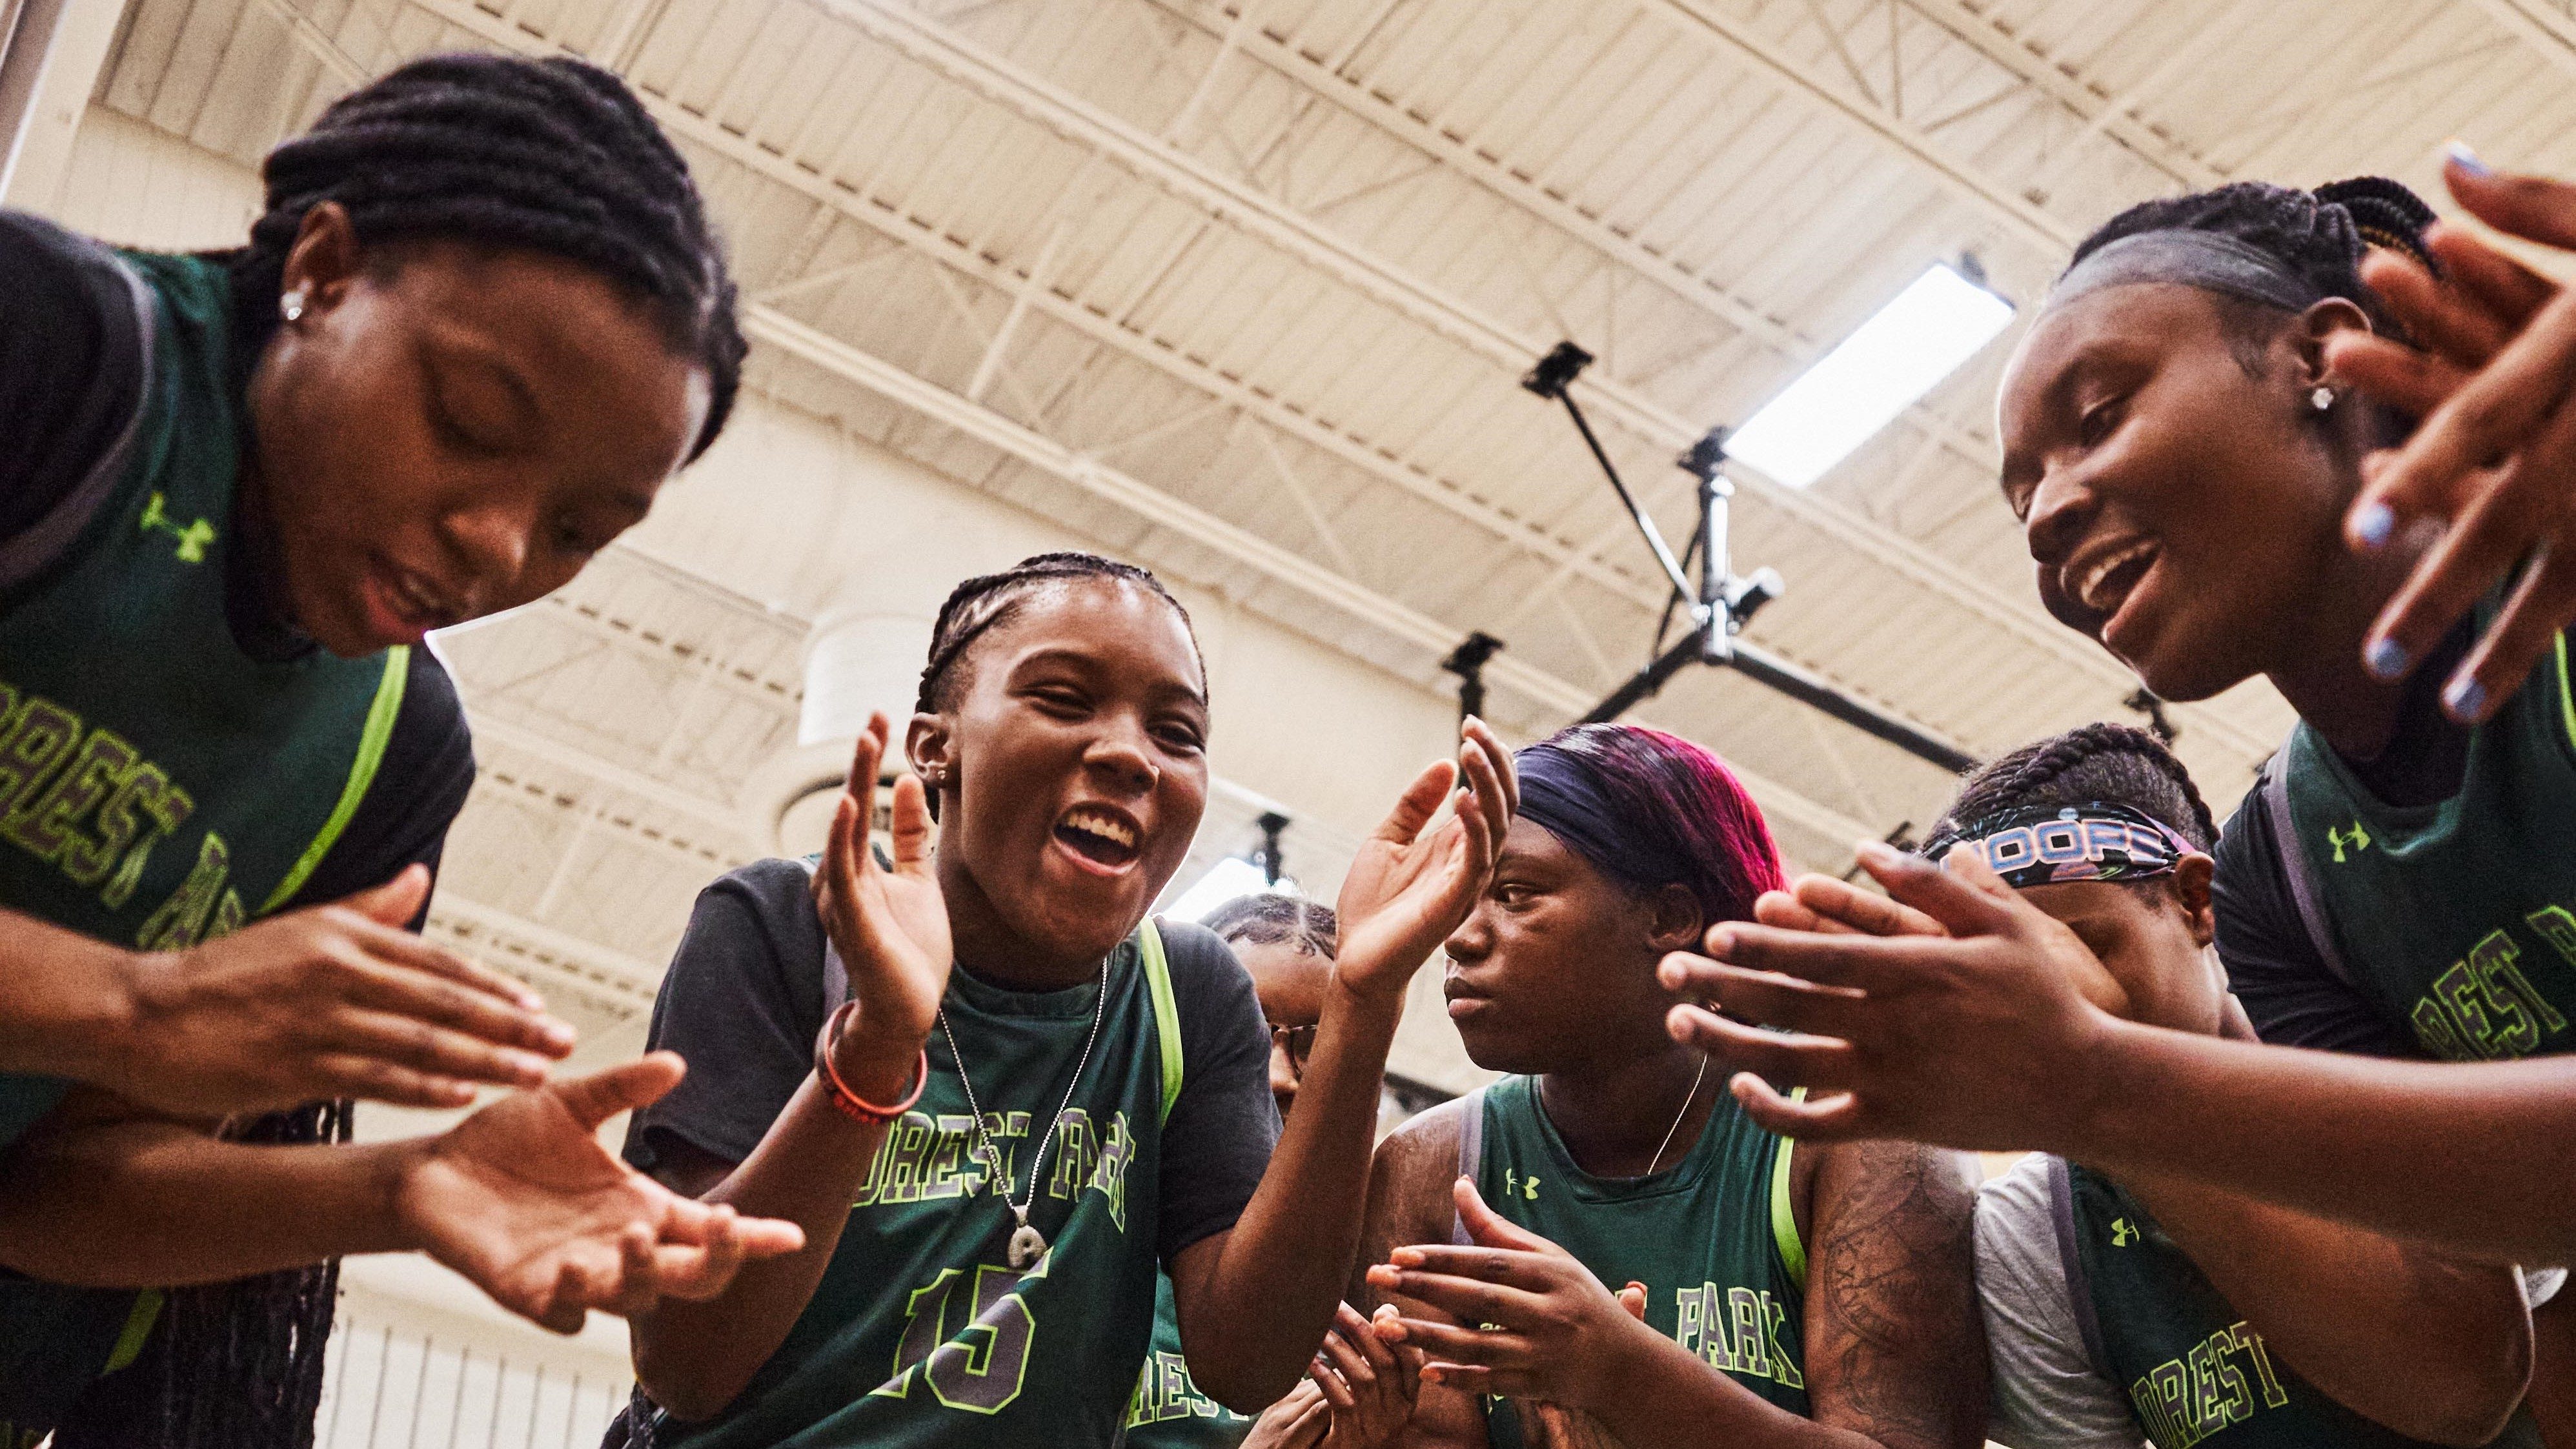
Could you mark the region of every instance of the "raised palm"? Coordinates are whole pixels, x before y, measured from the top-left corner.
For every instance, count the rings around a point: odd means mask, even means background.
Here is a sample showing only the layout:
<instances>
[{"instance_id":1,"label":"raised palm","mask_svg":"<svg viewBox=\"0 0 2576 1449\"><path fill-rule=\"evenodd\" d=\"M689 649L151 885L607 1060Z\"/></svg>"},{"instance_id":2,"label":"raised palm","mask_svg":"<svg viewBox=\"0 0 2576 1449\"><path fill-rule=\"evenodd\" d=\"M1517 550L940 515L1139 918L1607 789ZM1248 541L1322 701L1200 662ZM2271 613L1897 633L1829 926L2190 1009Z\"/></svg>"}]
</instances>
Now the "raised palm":
<instances>
[{"instance_id":1,"label":"raised palm","mask_svg":"<svg viewBox=\"0 0 2576 1449\"><path fill-rule=\"evenodd\" d=\"M577 1332L592 1307L626 1315L642 1311L661 1297L707 1298L723 1291L743 1261L794 1251L804 1240L794 1223L736 1217L731 1209L683 1198L619 1161L599 1144L597 1130L611 1115L656 1101L681 1079L684 1068L676 1054L658 1053L604 1072L510 1095L425 1143L402 1178L397 1201L400 1218L429 1255L469 1279L505 1307L558 1332Z\"/></svg>"},{"instance_id":2,"label":"raised palm","mask_svg":"<svg viewBox=\"0 0 2576 1449\"><path fill-rule=\"evenodd\" d=\"M867 846L867 811L862 795L872 792L889 733L886 717L876 713L857 742L847 788L837 808L823 861L813 880L817 911L849 977L850 999L860 1003L857 1028L882 1041L913 1045L926 1037L937 1015L953 956L947 912L931 861L929 815L919 779L907 774L895 786L891 809L892 869L881 866Z\"/></svg>"},{"instance_id":3,"label":"raised palm","mask_svg":"<svg viewBox=\"0 0 2576 1449\"><path fill-rule=\"evenodd\" d=\"M1518 800L1510 755L1481 720L1470 719L1462 729L1464 785L1456 789L1456 814L1436 829L1424 829L1460 779L1461 766L1444 760L1429 767L1412 783L1384 824L1361 845L1347 873L1336 905L1342 933L1336 974L1349 987L1360 992L1400 995L1413 973L1464 919L1488 880Z\"/></svg>"}]
</instances>

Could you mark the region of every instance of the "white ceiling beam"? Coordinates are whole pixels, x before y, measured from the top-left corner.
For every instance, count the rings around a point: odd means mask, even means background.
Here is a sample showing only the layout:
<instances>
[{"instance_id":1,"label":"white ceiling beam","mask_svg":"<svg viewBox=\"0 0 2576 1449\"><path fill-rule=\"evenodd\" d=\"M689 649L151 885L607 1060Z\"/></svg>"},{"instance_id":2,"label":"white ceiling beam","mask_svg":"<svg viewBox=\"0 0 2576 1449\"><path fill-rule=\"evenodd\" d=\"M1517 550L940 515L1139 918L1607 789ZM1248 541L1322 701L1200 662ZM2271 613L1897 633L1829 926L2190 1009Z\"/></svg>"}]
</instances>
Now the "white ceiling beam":
<instances>
[{"instance_id":1,"label":"white ceiling beam","mask_svg":"<svg viewBox=\"0 0 2576 1449\"><path fill-rule=\"evenodd\" d=\"M892 0L809 0L968 89L1320 268L1517 375L1553 344L1523 336L1335 235L1302 214L1214 170L1081 99L986 52ZM2133 684L2126 671L2040 615L2034 602L2008 598L1923 547L1804 490L1786 488L1739 464L1736 472L1741 492L1839 540L1903 577L2098 679ZM1589 409L1650 444L1679 452L1704 431L1618 384L1589 376L1574 386ZM442 13L481 14L457 0L413 0ZM1725 44L1727 28L1683 10ZM2059 252L2071 248L2075 236L2064 231L2055 244Z\"/></svg>"},{"instance_id":2,"label":"white ceiling beam","mask_svg":"<svg viewBox=\"0 0 2576 1449\"><path fill-rule=\"evenodd\" d=\"M2070 252L2081 234L2010 185L1958 156L1898 115L1845 94L1769 38L1733 20L1706 13L1684 0L1646 0L1646 10L1667 20L1677 32L1769 75L1819 108L1908 157L1948 189L1982 209L2005 230L2034 247L2044 258L2059 258Z\"/></svg>"},{"instance_id":3,"label":"white ceiling beam","mask_svg":"<svg viewBox=\"0 0 2576 1449\"><path fill-rule=\"evenodd\" d=\"M2576 20L2545 5L2523 0L2476 0L2477 8L2567 76L2576 77Z\"/></svg>"},{"instance_id":4,"label":"white ceiling beam","mask_svg":"<svg viewBox=\"0 0 2576 1449\"><path fill-rule=\"evenodd\" d=\"M0 4L0 112L0 203L45 214L53 211L69 168L74 140L91 93L106 62L124 9L121 0L27 0L21 5Z\"/></svg>"},{"instance_id":5,"label":"white ceiling beam","mask_svg":"<svg viewBox=\"0 0 2576 1449\"><path fill-rule=\"evenodd\" d=\"M747 847L751 841L744 808L732 802L711 799L556 739L520 723L493 715L490 711L468 707L469 722L475 739L532 757L672 812L707 828L730 846Z\"/></svg>"},{"instance_id":6,"label":"white ceiling beam","mask_svg":"<svg viewBox=\"0 0 2576 1449\"><path fill-rule=\"evenodd\" d=\"M1458 628L1375 591L1239 526L1142 482L893 364L770 308L754 305L744 315L745 334L796 356L1116 505L1155 527L1180 535L1428 652L1446 653L1462 635ZM1767 812L1840 843L1875 835L1870 827L1793 789L1739 770L1756 801ZM1579 715L1598 701L1595 692L1506 654L1487 665L1487 680L1559 713Z\"/></svg>"},{"instance_id":7,"label":"white ceiling beam","mask_svg":"<svg viewBox=\"0 0 2576 1449\"><path fill-rule=\"evenodd\" d=\"M925 19L861 0L812 0L872 33L903 38L897 49L936 58L932 67L1032 120L1159 185L1164 183L1214 217L1270 237L1302 237L1286 244L1295 254L1322 259L1374 296L1401 298L1408 315L1420 309L1443 336L1480 338L1476 350L1517 373L1545 347L1511 333L1314 226L1309 220L1090 106L969 47ZM1948 561L1845 508L1741 469L1738 499L1777 509L2045 654L2056 664L2123 691L2135 686L2128 672L2023 601L2008 598ZM1606 569L1518 521L1499 514L1382 457L1367 443L1347 439L1249 390L1199 376L1185 360L1048 291L1031 291L1031 304L1206 391L1240 393L1242 404L1403 487L1599 582ZM673 133L836 206L874 229L936 256L927 228L891 216L798 163L759 146L649 90L638 90L657 120ZM1685 423L1615 387L1589 381L1576 384L1585 401L1648 440L1677 450L1698 437ZM411 0L412 4L497 45L534 54L559 49L544 37L496 18L463 0ZM2269 746L2199 709L2184 709L2185 718L2257 755ZM1007 289L1021 274L976 259L955 258L954 266ZM1611 587L1644 607L1660 607L1662 594L1614 573Z\"/></svg>"},{"instance_id":8,"label":"white ceiling beam","mask_svg":"<svg viewBox=\"0 0 2576 1449\"><path fill-rule=\"evenodd\" d=\"M1794 362L1804 364L1824 351L1824 345L1756 302L1593 215L1466 140L1447 133L1395 97L1309 57L1289 43L1257 30L1235 39L1240 53L1308 92L1450 168L1454 174L1569 237L1658 284L1665 291ZM1991 470L1997 463L1994 448L1918 402L1905 413L1908 423L1930 434L1975 467ZM1174 17L1208 28L1184 0L1146 0ZM1257 0L1237 0L1236 21L1223 32L1234 36Z\"/></svg>"},{"instance_id":9,"label":"white ceiling beam","mask_svg":"<svg viewBox=\"0 0 2576 1449\"><path fill-rule=\"evenodd\" d=\"M2027 44L1993 13L1981 13L1960 0L1904 0L1908 7L2015 77L2022 84L2041 93L2099 133L2115 141L2189 190L2209 189L2229 180L2228 174L2184 142L2160 132L2132 112L2133 98L2101 96L2090 83Z\"/></svg>"}]
</instances>

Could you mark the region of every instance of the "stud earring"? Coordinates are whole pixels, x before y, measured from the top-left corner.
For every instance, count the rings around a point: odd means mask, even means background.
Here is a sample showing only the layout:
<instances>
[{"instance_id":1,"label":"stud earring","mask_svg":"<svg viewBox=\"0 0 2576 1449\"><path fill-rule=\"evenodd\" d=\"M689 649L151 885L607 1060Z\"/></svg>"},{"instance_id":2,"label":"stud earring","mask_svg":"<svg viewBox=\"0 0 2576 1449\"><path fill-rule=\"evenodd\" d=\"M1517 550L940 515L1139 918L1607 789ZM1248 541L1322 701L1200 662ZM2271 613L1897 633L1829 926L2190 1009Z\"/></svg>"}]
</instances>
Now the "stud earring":
<instances>
[{"instance_id":1,"label":"stud earring","mask_svg":"<svg viewBox=\"0 0 2576 1449\"><path fill-rule=\"evenodd\" d=\"M288 324L299 321L304 312L306 303L306 292L301 287L282 292L279 304L282 317Z\"/></svg>"},{"instance_id":2,"label":"stud earring","mask_svg":"<svg viewBox=\"0 0 2576 1449\"><path fill-rule=\"evenodd\" d=\"M2333 406L2337 398L2335 390L2328 386L2320 385L2313 390L2310 400L2314 409L2321 413L2329 411Z\"/></svg>"}]
</instances>

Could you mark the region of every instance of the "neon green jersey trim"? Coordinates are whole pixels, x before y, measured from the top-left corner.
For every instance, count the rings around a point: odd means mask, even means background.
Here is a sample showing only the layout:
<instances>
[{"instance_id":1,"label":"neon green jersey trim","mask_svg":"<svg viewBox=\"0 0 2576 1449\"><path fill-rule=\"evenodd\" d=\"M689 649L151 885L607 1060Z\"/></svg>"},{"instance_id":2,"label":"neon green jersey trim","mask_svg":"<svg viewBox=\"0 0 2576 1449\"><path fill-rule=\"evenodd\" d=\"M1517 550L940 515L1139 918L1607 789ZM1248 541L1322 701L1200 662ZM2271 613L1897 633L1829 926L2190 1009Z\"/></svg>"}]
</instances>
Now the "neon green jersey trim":
<instances>
[{"instance_id":1,"label":"neon green jersey trim","mask_svg":"<svg viewBox=\"0 0 2576 1449\"><path fill-rule=\"evenodd\" d=\"M138 1294L116 1343L101 1372L103 1376L127 1367L139 1357L157 1320L165 1296L158 1290L145 1290Z\"/></svg>"},{"instance_id":2,"label":"neon green jersey trim","mask_svg":"<svg viewBox=\"0 0 2576 1449\"><path fill-rule=\"evenodd\" d=\"M2562 720L2572 747L2576 745L2576 695L2571 695L2571 681L2569 671L2565 633L2561 632L2553 640L2561 687Z\"/></svg>"},{"instance_id":3,"label":"neon green jersey trim","mask_svg":"<svg viewBox=\"0 0 2576 1449\"><path fill-rule=\"evenodd\" d=\"M409 646L396 646L386 651L386 668L364 724L357 754L340 798L315 838L258 911L263 916L277 909L299 891L331 849L364 798L381 763L404 696L408 673Z\"/></svg>"},{"instance_id":4,"label":"neon green jersey trim","mask_svg":"<svg viewBox=\"0 0 2576 1449\"><path fill-rule=\"evenodd\" d=\"M1795 1141L1784 1137L1779 1140L1774 1159L1769 1193L1771 1223L1778 1252L1789 1275L1803 1285L1807 1275L1807 1258L1796 1224L1791 1192L1791 1162ZM1804 1088L1793 1091L1793 1100L1804 1100Z\"/></svg>"},{"instance_id":5,"label":"neon green jersey trim","mask_svg":"<svg viewBox=\"0 0 2576 1449\"><path fill-rule=\"evenodd\" d=\"M1157 1030L1161 1068L1161 1120L1166 1120L1181 1090L1185 1070L1179 1018L1163 944L1155 921L1149 917L1142 924L1140 944Z\"/></svg>"}]
</instances>

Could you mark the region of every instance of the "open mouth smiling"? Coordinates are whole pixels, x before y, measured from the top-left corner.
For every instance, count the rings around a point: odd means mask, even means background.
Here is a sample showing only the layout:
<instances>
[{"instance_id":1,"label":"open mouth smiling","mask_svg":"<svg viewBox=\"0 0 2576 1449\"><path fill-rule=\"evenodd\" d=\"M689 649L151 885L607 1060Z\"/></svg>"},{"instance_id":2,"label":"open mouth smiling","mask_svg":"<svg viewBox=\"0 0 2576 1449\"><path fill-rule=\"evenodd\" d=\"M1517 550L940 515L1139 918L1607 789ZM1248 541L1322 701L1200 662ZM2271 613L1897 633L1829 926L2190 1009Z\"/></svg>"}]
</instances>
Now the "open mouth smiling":
<instances>
[{"instance_id":1,"label":"open mouth smiling","mask_svg":"<svg viewBox=\"0 0 2576 1449\"><path fill-rule=\"evenodd\" d=\"M1054 827L1053 837L1078 859L1103 872L1116 873L1135 863L1140 855L1141 827L1131 816L1112 807L1084 804L1070 808Z\"/></svg>"}]
</instances>

